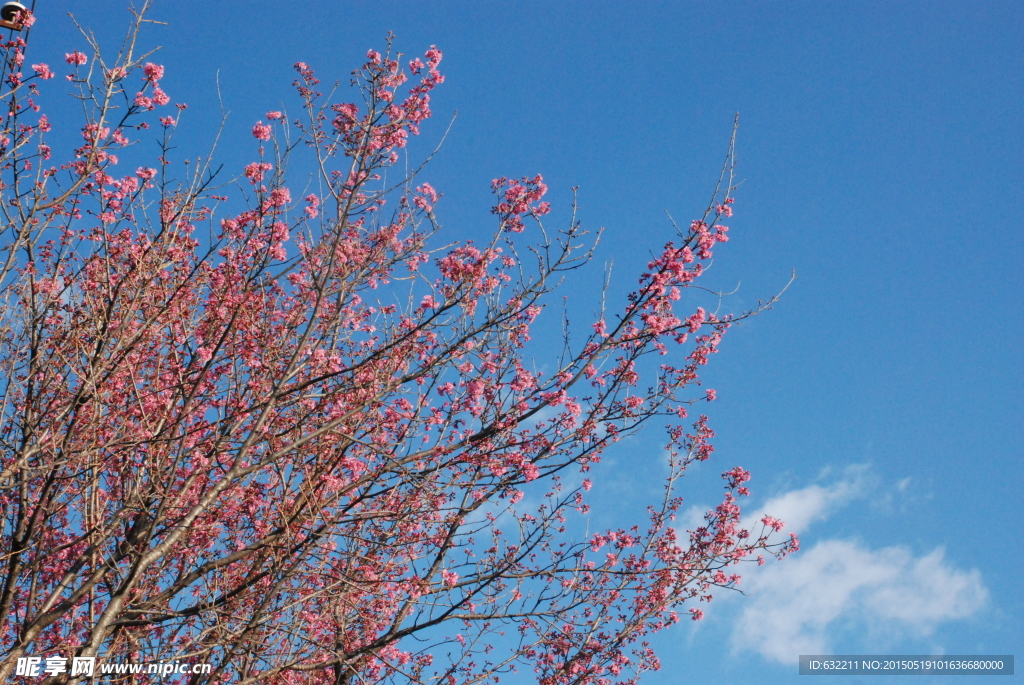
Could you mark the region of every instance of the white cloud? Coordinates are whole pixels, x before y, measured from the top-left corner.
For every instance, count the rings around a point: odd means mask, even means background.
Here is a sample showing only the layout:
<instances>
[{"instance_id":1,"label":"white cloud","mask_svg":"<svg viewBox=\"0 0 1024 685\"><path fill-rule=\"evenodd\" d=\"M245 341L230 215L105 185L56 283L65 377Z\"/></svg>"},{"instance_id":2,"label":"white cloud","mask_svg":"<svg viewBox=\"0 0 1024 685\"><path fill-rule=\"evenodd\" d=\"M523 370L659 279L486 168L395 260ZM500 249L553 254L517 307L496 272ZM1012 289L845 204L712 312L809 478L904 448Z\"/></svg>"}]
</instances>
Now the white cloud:
<instances>
[{"instance_id":1,"label":"white cloud","mask_svg":"<svg viewBox=\"0 0 1024 685\"><path fill-rule=\"evenodd\" d=\"M942 547L918 558L902 546L872 550L852 541L825 540L779 564L764 568L756 576L756 592L745 602L733 632L733 648L740 650L753 650L771 660L788 665L794 664L799 654L829 654L833 635L839 628L855 624L861 633L893 632L909 637L927 637L941 623L971 616L985 604L988 594L978 570L959 570L946 562Z\"/></svg>"},{"instance_id":2,"label":"white cloud","mask_svg":"<svg viewBox=\"0 0 1024 685\"><path fill-rule=\"evenodd\" d=\"M781 562L741 571L747 597L733 606L740 612L732 627L732 649L757 652L769 660L792 666L800 654L829 654L836 643L853 635L869 638L873 643L929 637L940 624L973 616L986 604L988 593L979 570L957 568L948 562L941 547L919 557L903 545L874 549L862 542L825 537L808 546L806 536L804 549ZM833 480L786 492L766 501L762 507L742 518L753 534L760 531L756 523L767 513L787 523L776 539L788 538L789 531L802 535L857 500L877 500L908 489L909 478L885 487L864 464L837 473L833 470L823 471L820 478ZM696 507L691 516L696 521Z\"/></svg>"},{"instance_id":3,"label":"white cloud","mask_svg":"<svg viewBox=\"0 0 1024 685\"><path fill-rule=\"evenodd\" d=\"M866 465L856 465L847 468L842 479L828 486L813 485L797 490L793 490L768 500L761 509L751 515L744 515L743 519L747 525L753 525L767 513L785 522L785 538L790 531L802 535L815 523L825 520L836 510L863 496L869 488L869 479Z\"/></svg>"}]
</instances>

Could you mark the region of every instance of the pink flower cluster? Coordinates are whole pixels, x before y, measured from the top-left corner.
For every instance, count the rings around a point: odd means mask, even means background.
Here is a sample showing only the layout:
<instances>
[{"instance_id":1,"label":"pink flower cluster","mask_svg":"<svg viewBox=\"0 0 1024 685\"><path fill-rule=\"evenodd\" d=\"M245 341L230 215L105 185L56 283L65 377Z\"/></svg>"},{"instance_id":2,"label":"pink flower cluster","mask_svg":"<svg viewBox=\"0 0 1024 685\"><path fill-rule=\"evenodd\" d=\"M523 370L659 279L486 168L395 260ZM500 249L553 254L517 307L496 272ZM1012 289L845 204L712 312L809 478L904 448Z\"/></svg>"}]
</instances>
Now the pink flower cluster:
<instances>
[{"instance_id":1,"label":"pink flower cluster","mask_svg":"<svg viewBox=\"0 0 1024 685\"><path fill-rule=\"evenodd\" d=\"M705 311L702 307L698 307L696 313L691 316L687 321L687 325L691 333L692 332L696 332L705 321L707 317Z\"/></svg>"},{"instance_id":2,"label":"pink flower cluster","mask_svg":"<svg viewBox=\"0 0 1024 685\"><path fill-rule=\"evenodd\" d=\"M413 203L418 207L428 212L432 211L435 203L437 202L439 195L435 189L429 183L425 183L416 188L417 195L413 199Z\"/></svg>"},{"instance_id":3,"label":"pink flower cluster","mask_svg":"<svg viewBox=\"0 0 1024 685\"><path fill-rule=\"evenodd\" d=\"M67 64L79 66L86 64L88 60L87 56L83 53L79 51L73 51L75 52L65 54L65 60Z\"/></svg>"},{"instance_id":4,"label":"pink flower cluster","mask_svg":"<svg viewBox=\"0 0 1024 685\"><path fill-rule=\"evenodd\" d=\"M148 63L144 65L144 71L145 79L155 85L164 75L164 68L162 65L158 65L154 63Z\"/></svg>"},{"instance_id":5,"label":"pink flower cluster","mask_svg":"<svg viewBox=\"0 0 1024 685\"><path fill-rule=\"evenodd\" d=\"M270 141L272 130L270 126L264 124L261 119L254 126L252 130L252 135L257 139L263 141Z\"/></svg>"},{"instance_id":6,"label":"pink flower cluster","mask_svg":"<svg viewBox=\"0 0 1024 685\"><path fill-rule=\"evenodd\" d=\"M459 577L457 573L448 569L444 569L441 573L443 583L448 587L454 587L457 583Z\"/></svg>"},{"instance_id":7,"label":"pink flower cluster","mask_svg":"<svg viewBox=\"0 0 1024 685\"><path fill-rule=\"evenodd\" d=\"M152 110L157 106L163 106L169 104L170 98L159 86L159 81L164 75L164 66L153 63L146 63L143 68L145 82L142 89L135 94L134 105L144 110ZM146 87L151 87L150 95L146 95Z\"/></svg>"},{"instance_id":8,"label":"pink flower cluster","mask_svg":"<svg viewBox=\"0 0 1024 685\"><path fill-rule=\"evenodd\" d=\"M548 189L540 174L532 178L524 177L517 182L504 177L492 180L491 188L500 198L499 203L492 208L492 213L498 215L503 229L518 233L526 229L522 218L527 215L538 218L550 212L550 203L540 201L546 193Z\"/></svg>"},{"instance_id":9,"label":"pink flower cluster","mask_svg":"<svg viewBox=\"0 0 1024 685\"><path fill-rule=\"evenodd\" d=\"M426 63L416 58L409 65L413 74L419 75L426 70L419 84L411 87L405 100L399 104L396 100L397 89L409 79L401 69L399 63L374 50L367 52L367 61L359 73L365 79L371 99L368 112L362 112L359 106L353 103L334 104L330 107L336 115L331 123L341 148L348 157L368 153L374 155L380 166L397 162L397 150L406 146L409 135L419 134L418 124L431 115L429 91L445 80L437 68L442 58L441 51L432 45L425 55ZM308 65L300 62L294 65L301 77L295 84L303 98L310 102L321 95L310 87L318 83ZM386 115L386 120L380 117L381 112Z\"/></svg>"},{"instance_id":10,"label":"pink flower cluster","mask_svg":"<svg viewBox=\"0 0 1024 685\"><path fill-rule=\"evenodd\" d=\"M42 63L40 64L33 64L32 67L33 69L40 78L44 80L52 79L54 76L54 74L46 63Z\"/></svg>"},{"instance_id":11,"label":"pink flower cluster","mask_svg":"<svg viewBox=\"0 0 1024 685\"><path fill-rule=\"evenodd\" d=\"M739 494L745 496L749 496L749 490L742 485L750 480L752 474L738 466L722 474L722 477L726 479L727 485L730 489L736 489Z\"/></svg>"},{"instance_id":12,"label":"pink flower cluster","mask_svg":"<svg viewBox=\"0 0 1024 685\"><path fill-rule=\"evenodd\" d=\"M709 259L713 256L712 249L716 242L728 242L727 232L729 230L727 226L716 224L713 227L703 221L696 220L691 223L691 233L695 235L697 240L697 254L700 259ZM731 216L731 206L728 209L728 215Z\"/></svg>"},{"instance_id":13,"label":"pink flower cluster","mask_svg":"<svg viewBox=\"0 0 1024 685\"><path fill-rule=\"evenodd\" d=\"M264 124L261 119L254 126L252 130L252 134L257 140L264 141L268 141L271 139L272 129L270 125ZM281 121L283 124L284 114L279 111L271 111L266 114L267 119L271 121Z\"/></svg>"},{"instance_id":14,"label":"pink flower cluster","mask_svg":"<svg viewBox=\"0 0 1024 685\"><path fill-rule=\"evenodd\" d=\"M320 201L317 195L313 194L310 194L305 197L305 201L309 204L303 210L310 219L313 219L317 217L319 213L319 207Z\"/></svg>"},{"instance_id":15,"label":"pink flower cluster","mask_svg":"<svg viewBox=\"0 0 1024 685\"><path fill-rule=\"evenodd\" d=\"M246 166L244 170L245 177L248 178L253 185L260 185L263 181L265 172L269 171L273 168L272 164L265 162L253 162Z\"/></svg>"}]
</instances>

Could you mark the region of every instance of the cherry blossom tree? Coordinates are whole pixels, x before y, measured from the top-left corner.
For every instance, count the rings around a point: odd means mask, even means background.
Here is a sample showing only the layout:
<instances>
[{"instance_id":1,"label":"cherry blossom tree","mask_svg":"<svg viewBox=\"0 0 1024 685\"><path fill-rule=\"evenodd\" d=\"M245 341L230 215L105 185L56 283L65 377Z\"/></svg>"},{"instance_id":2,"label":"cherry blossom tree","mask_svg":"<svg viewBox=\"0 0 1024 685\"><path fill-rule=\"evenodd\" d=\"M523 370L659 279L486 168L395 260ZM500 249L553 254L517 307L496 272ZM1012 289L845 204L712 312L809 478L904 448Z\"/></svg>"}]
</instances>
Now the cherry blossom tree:
<instances>
[{"instance_id":1,"label":"cherry blossom tree","mask_svg":"<svg viewBox=\"0 0 1024 685\"><path fill-rule=\"evenodd\" d=\"M171 141L183 111L160 86L165 70L138 46L144 7L113 60L88 36L60 67L26 63L24 36L4 42L0 169L2 200L0 488L0 680L14 679L16 661L27 656L96 657L101 662L187 661L212 664L211 672L180 677L192 683L479 683L518 672L543 684L630 683L659 663L645 638L685 617L699 620L714 591L736 587L738 563L785 555L798 545L768 538L782 523L770 518L744 525L738 504L750 475L739 467L726 470L724 499L694 531L677 530L678 482L691 463L711 457L713 432L693 404L714 399L697 377L731 324L764 308L729 317L698 308L699 282L733 212L731 151L708 208L655 253L632 293L606 296L589 329L565 337L558 353L530 343L531 328L545 325L545 304L567 274L586 265L598 241L575 220L550 228L543 177L494 179L493 235L486 243L456 242L439 228L440 194L416 171L395 182L404 146L430 116L430 92L444 81L437 47L403 64L389 43L354 72L354 103L323 92L312 67L296 63L297 117L272 111L253 126L252 161L231 180L210 161L170 163ZM599 462L606 449L648 423L668 424L665 492L643 519L588 533L590 478L610 477ZM69 88L83 112L78 148L59 158L43 106ZM163 145L152 165L124 169L142 139ZM81 682L81 676L54 671L49 682Z\"/></svg>"}]
</instances>

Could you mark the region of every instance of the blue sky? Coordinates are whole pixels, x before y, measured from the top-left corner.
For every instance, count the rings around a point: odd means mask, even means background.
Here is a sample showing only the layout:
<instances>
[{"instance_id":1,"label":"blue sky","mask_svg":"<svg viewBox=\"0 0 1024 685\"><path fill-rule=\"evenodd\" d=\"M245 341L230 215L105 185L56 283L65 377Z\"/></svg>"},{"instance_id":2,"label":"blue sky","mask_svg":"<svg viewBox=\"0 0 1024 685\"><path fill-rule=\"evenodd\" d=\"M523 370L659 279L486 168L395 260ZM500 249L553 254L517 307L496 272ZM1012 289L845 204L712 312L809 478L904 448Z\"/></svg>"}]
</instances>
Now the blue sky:
<instances>
[{"instance_id":1,"label":"blue sky","mask_svg":"<svg viewBox=\"0 0 1024 685\"><path fill-rule=\"evenodd\" d=\"M218 156L237 172L255 151L249 129L270 109L295 109L292 63L305 60L326 81L342 79L393 30L397 49L413 57L434 43L444 51L445 84L433 95L434 118L411 150L414 156L433 148L454 110L459 114L440 154L422 177L445 194L437 210L451 238L477 238L491 231L489 181L498 176L544 175L556 217L564 216L576 185L583 223L606 229L591 282L598 284L602 264L613 259L613 290L624 291L672 232L664 210L683 221L699 214L716 179L735 111L740 113L736 215L709 278L716 287L739 290L722 308L738 312L779 291L795 268L798 278L775 309L730 332L704 375L720 396L707 410L717 434L715 460L692 473L683 492L695 512L716 504L719 472L740 464L754 473L752 508L778 515L801 533L803 551L744 580L748 595L716 599L702 623L688 623L656 638L665 668L643 682L787 683L796 677L796 655L812 649L835 654L1024 654L1024 554L1016 537L1021 519L1024 307L1024 140L1024 6L1017 2L564 3L248 2L185 3L156 0L148 35L168 73L162 83L174 102L189 102L180 130L183 155L202 153L218 125L217 82L228 119ZM67 10L114 48L129 18L121 1L65 3L39 0L28 60L62 64L64 52L87 47L63 12ZM655 432L628 442L604 464L606 486L595 473L595 503L636 500L657 489L660 436Z\"/></svg>"}]
</instances>

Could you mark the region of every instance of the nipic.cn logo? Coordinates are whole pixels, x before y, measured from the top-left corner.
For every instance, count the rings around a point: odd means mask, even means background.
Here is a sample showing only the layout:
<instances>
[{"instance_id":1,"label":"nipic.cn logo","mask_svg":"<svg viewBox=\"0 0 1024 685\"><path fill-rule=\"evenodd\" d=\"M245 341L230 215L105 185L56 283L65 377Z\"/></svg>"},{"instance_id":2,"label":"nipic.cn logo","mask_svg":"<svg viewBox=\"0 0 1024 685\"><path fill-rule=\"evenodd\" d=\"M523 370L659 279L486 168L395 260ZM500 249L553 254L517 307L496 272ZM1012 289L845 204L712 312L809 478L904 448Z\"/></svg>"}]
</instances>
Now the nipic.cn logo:
<instances>
[{"instance_id":1,"label":"nipic.cn logo","mask_svg":"<svg viewBox=\"0 0 1024 685\"><path fill-rule=\"evenodd\" d=\"M146 664L142 663L100 663L97 668L96 657L73 657L69 659L59 656L40 657L36 656L19 657L16 663L16 675L31 677L54 676L66 673L72 676L92 677L97 673L104 675L150 674L162 677L175 674L208 674L212 672L212 665L203 663L195 664L177 662L169 663L163 662Z\"/></svg>"}]
</instances>

